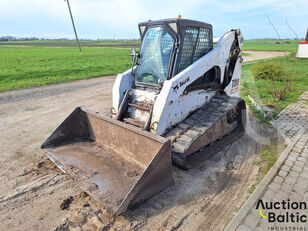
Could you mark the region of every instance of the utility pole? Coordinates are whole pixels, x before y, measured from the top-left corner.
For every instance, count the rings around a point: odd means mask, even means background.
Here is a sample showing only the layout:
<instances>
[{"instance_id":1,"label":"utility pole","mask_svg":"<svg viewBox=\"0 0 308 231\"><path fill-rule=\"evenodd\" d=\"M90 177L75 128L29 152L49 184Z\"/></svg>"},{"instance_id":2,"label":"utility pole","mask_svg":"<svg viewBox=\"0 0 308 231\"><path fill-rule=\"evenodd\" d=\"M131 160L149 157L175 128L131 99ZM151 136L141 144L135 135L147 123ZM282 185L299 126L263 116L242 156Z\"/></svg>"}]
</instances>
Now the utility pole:
<instances>
[{"instance_id":1,"label":"utility pole","mask_svg":"<svg viewBox=\"0 0 308 231\"><path fill-rule=\"evenodd\" d=\"M70 6L69 1L70 0L63 0L67 2L68 7L72 23L76 39L79 50L81 53L81 49L79 41L77 34L77 33L74 22Z\"/></svg>"}]
</instances>

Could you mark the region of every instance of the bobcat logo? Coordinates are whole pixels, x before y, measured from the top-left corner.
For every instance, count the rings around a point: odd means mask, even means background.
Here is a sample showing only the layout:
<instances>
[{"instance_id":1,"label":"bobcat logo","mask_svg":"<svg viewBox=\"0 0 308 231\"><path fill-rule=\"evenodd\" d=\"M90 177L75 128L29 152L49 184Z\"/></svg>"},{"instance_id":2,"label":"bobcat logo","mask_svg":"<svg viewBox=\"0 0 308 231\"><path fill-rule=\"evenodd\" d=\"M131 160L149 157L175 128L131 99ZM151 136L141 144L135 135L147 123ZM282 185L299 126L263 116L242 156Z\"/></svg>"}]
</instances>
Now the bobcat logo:
<instances>
[{"instance_id":1,"label":"bobcat logo","mask_svg":"<svg viewBox=\"0 0 308 231\"><path fill-rule=\"evenodd\" d=\"M190 81L190 77L187 77L187 78L180 82L180 87L184 86L184 85Z\"/></svg>"},{"instance_id":2,"label":"bobcat logo","mask_svg":"<svg viewBox=\"0 0 308 231\"><path fill-rule=\"evenodd\" d=\"M171 88L173 88L173 92L175 92L176 93L180 86L181 88L183 86L190 81L190 77L188 77L182 81L180 81L180 83L173 87Z\"/></svg>"},{"instance_id":3,"label":"bobcat logo","mask_svg":"<svg viewBox=\"0 0 308 231\"><path fill-rule=\"evenodd\" d=\"M178 84L175 86L171 88L173 88L173 92L177 92L177 91L179 88Z\"/></svg>"}]
</instances>

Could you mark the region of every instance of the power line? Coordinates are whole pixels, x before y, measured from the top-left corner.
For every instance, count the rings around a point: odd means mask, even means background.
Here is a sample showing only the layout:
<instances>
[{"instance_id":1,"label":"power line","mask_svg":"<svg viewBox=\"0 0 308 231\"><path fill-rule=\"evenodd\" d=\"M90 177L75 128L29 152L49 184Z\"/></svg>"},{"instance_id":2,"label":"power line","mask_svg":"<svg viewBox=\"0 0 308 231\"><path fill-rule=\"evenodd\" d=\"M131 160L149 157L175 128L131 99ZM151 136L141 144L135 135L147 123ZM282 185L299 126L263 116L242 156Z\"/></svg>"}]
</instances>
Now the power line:
<instances>
[{"instance_id":1,"label":"power line","mask_svg":"<svg viewBox=\"0 0 308 231\"><path fill-rule=\"evenodd\" d=\"M79 41L77 34L77 33L74 22L70 6L69 1L70 0L63 0L67 2L68 7L72 23L76 39L79 50L81 53L81 49Z\"/></svg>"},{"instance_id":2,"label":"power line","mask_svg":"<svg viewBox=\"0 0 308 231\"><path fill-rule=\"evenodd\" d=\"M278 32L273 24L268 16L269 15L266 15L270 24L271 24L277 35L280 41L280 36Z\"/></svg>"},{"instance_id":3,"label":"power line","mask_svg":"<svg viewBox=\"0 0 308 231\"><path fill-rule=\"evenodd\" d=\"M290 25L288 23L286 18L286 24L289 28L294 34L297 40L299 40L299 39L296 33Z\"/></svg>"}]
</instances>

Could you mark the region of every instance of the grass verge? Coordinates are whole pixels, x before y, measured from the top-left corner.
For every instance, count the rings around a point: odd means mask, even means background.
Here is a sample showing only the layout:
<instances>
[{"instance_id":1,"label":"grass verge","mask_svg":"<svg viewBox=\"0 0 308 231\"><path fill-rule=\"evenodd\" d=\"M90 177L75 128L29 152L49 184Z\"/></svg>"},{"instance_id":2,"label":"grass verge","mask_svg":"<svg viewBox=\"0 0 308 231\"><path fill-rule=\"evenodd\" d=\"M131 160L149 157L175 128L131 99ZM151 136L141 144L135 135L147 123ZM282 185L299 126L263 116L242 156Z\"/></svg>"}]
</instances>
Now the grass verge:
<instances>
[{"instance_id":1,"label":"grass verge","mask_svg":"<svg viewBox=\"0 0 308 231\"><path fill-rule=\"evenodd\" d=\"M294 58L294 54L285 57L276 58L270 61L278 64L284 66L287 71L287 74L293 74L294 79L292 81L292 88L286 92L284 100L276 97L271 94L273 90L273 81L269 80L257 79L252 75L251 68L258 64L253 64L247 65L242 67L241 88L241 95L249 105L248 95L250 95L260 104L268 107L274 109L274 116L278 113L288 105L297 101L299 96L304 92L308 90L308 59L298 59ZM261 116L255 112L258 118ZM282 80L279 84L283 84Z\"/></svg>"},{"instance_id":2,"label":"grass verge","mask_svg":"<svg viewBox=\"0 0 308 231\"><path fill-rule=\"evenodd\" d=\"M264 118L263 114L257 110L254 107L248 98L248 94L257 101L259 105L269 107L274 110L274 116L275 116L288 105L297 101L299 96L308 90L308 59L296 59L294 50L290 49L288 50L292 53L285 57L276 58L270 61L260 61L263 62L273 62L279 64L286 69L285 75L291 75L292 82L291 80L292 87L285 93L285 97L283 99L276 97L273 94L274 81L267 79L258 79L254 77L251 71L252 67L259 64L250 64L242 67L241 88L241 97L245 99L246 102L254 114L264 126L270 126L266 123L270 121ZM256 163L259 167L257 182L248 189L251 194L255 189L257 185L263 178L278 159L281 150L286 147L280 144L273 145L263 145L262 150L260 154L259 159ZM276 84L280 84L281 88L285 81L276 81ZM261 46L257 49L262 49Z\"/></svg>"},{"instance_id":3,"label":"grass verge","mask_svg":"<svg viewBox=\"0 0 308 231\"><path fill-rule=\"evenodd\" d=\"M107 48L98 48L84 47L87 45L133 45L137 47L140 41L126 41L122 40L110 41L81 41L82 45L82 52L77 52L76 45L73 40L47 40L45 41L20 41L0 42L0 87L0 92L21 88L36 86L40 86L48 84L78 80L116 74L129 69L131 62L129 55L131 49ZM297 41L287 40L291 43L281 44L274 44L272 40L244 40L244 50L290 51L294 53L297 47ZM22 46L1 45L2 44L13 44L17 42ZM53 44L55 47L43 47L47 44ZM44 46L33 45L37 43ZM244 51L243 56L248 55Z\"/></svg>"}]
</instances>

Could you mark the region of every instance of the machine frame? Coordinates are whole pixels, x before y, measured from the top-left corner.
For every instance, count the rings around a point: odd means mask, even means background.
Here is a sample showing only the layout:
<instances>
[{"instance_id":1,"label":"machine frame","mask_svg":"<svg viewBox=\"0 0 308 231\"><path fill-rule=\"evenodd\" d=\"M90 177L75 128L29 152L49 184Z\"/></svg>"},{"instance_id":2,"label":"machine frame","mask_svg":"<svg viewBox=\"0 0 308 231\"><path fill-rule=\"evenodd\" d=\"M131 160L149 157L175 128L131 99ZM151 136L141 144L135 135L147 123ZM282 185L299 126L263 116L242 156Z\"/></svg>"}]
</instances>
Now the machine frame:
<instances>
[{"instance_id":1,"label":"machine frame","mask_svg":"<svg viewBox=\"0 0 308 231\"><path fill-rule=\"evenodd\" d=\"M240 51L243 44L243 37L240 30L231 30L222 36L214 49L211 50L199 59L183 70L163 82L161 89L157 89L157 87L145 86L142 89L136 88L134 76L130 70L118 75L113 88L113 101L112 114L117 114L125 93L125 91L131 91L135 101L146 101L154 103L150 121L150 131L158 135L164 135L169 129L182 121L194 111L206 103L210 101L217 91L224 91L229 96L239 97L239 91L242 59L239 52L235 58L235 62L231 74L232 79L228 79L228 69L230 62L231 49L235 43ZM184 31L187 26L196 26L209 28L211 32L210 36L212 39L212 27L210 24L198 22L192 20L174 19L166 19L168 20L150 21L139 24L139 29L142 39L147 29L156 26L162 26L171 28L169 23L177 23L177 39L178 45L175 46L177 50L173 52L173 64L169 65L169 69L168 73L175 73L180 59L181 50L183 45ZM216 77L220 85L220 89L214 89L211 87L188 92L186 91L188 87L212 68L219 70L215 72ZM142 120L146 120L145 116L141 117L137 115L138 119Z\"/></svg>"}]
</instances>

